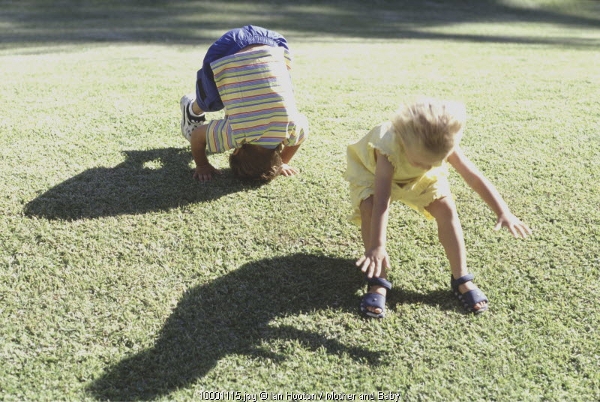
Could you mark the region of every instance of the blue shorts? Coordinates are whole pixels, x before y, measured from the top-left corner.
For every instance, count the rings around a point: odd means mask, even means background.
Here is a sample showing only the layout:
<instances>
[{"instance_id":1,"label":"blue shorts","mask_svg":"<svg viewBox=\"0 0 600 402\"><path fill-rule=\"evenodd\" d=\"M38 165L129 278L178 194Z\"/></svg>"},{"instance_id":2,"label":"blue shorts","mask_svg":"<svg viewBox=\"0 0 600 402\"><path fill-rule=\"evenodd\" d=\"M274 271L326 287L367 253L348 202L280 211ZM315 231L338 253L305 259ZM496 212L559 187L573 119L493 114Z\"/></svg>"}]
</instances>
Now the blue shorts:
<instances>
[{"instance_id":1,"label":"blue shorts","mask_svg":"<svg viewBox=\"0 0 600 402\"><path fill-rule=\"evenodd\" d=\"M196 102L203 111L210 112L222 110L224 106L214 80L214 74L209 64L224 57L232 55L238 52L247 46L259 44L277 47L283 47L289 51L286 39L276 32L272 31L256 26L249 25L241 28L230 30L210 46L204 58L202 68L197 72L196 91Z\"/></svg>"}]
</instances>

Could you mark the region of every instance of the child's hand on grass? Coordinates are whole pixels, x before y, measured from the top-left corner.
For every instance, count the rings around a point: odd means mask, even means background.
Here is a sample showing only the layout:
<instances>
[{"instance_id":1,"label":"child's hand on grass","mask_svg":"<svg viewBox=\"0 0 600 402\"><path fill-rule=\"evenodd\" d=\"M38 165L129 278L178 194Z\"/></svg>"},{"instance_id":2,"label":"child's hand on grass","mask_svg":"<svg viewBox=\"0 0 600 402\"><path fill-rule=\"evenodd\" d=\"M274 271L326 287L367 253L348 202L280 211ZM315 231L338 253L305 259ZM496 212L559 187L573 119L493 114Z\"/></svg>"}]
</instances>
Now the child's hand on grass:
<instances>
[{"instance_id":1,"label":"child's hand on grass","mask_svg":"<svg viewBox=\"0 0 600 402\"><path fill-rule=\"evenodd\" d=\"M386 247L377 247L365 253L360 259L356 261L356 265L366 274L369 279L373 277L379 277L383 271L390 267L389 256L385 248Z\"/></svg>"},{"instance_id":2,"label":"child's hand on grass","mask_svg":"<svg viewBox=\"0 0 600 402\"><path fill-rule=\"evenodd\" d=\"M279 173L283 176L293 176L299 173L299 170L285 163L283 163L281 167L281 173Z\"/></svg>"},{"instance_id":3,"label":"child's hand on grass","mask_svg":"<svg viewBox=\"0 0 600 402\"><path fill-rule=\"evenodd\" d=\"M525 238L532 233L531 229L513 214L509 212L499 216L496 224L494 230L498 231L503 227L507 228L516 239L520 237Z\"/></svg>"},{"instance_id":4,"label":"child's hand on grass","mask_svg":"<svg viewBox=\"0 0 600 402\"><path fill-rule=\"evenodd\" d=\"M221 174L221 172L217 169L213 167L210 163L204 165L196 167L193 177L197 180L201 182L211 181L213 173L214 174Z\"/></svg>"}]
</instances>

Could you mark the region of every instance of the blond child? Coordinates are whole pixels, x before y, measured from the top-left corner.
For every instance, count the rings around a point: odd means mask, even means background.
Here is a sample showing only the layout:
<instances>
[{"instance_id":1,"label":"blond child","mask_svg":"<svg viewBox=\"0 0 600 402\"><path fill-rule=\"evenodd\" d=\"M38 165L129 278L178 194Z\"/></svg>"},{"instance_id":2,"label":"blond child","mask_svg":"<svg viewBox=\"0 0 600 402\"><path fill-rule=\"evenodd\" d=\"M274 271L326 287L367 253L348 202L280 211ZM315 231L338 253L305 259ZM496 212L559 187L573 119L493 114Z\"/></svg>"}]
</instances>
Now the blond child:
<instances>
[{"instance_id":1,"label":"blond child","mask_svg":"<svg viewBox=\"0 0 600 402\"><path fill-rule=\"evenodd\" d=\"M207 155L233 150L229 158L231 170L238 178L267 182L279 175L292 176L299 172L288 164L308 134L308 124L305 116L298 111L295 100L289 71L291 67L291 56L286 39L277 32L256 26L250 25L228 31L209 47L204 59L202 67L197 73L196 94L183 96L180 101L182 115L181 128L183 136L190 142L192 154L196 164L194 178L202 182L211 180L219 171L210 164ZM214 112L225 109L225 118L206 122L205 112Z\"/></svg>"},{"instance_id":2,"label":"blond child","mask_svg":"<svg viewBox=\"0 0 600 402\"><path fill-rule=\"evenodd\" d=\"M366 274L368 285L367 292L362 299L360 309L367 316L381 318L385 316L385 298L392 285L386 278L390 263L386 247L386 232L390 201L400 201L420 212L427 218L436 220L439 239L444 248L450 265L452 290L468 311L478 314L488 310L489 300L473 282L474 277L467 269L465 245L461 226L448 182L448 167L452 166L475 192L481 197L497 216L495 230L505 227L516 237L525 237L532 233L530 228L514 216L494 186L465 155L459 146L466 118L466 112L463 104L432 99L423 99L400 107L391 120L378 125L359 141L349 146L347 150L347 168L344 178L350 182L350 193L353 210L352 220L360 225L365 254L356 261L356 265Z\"/></svg>"}]
</instances>

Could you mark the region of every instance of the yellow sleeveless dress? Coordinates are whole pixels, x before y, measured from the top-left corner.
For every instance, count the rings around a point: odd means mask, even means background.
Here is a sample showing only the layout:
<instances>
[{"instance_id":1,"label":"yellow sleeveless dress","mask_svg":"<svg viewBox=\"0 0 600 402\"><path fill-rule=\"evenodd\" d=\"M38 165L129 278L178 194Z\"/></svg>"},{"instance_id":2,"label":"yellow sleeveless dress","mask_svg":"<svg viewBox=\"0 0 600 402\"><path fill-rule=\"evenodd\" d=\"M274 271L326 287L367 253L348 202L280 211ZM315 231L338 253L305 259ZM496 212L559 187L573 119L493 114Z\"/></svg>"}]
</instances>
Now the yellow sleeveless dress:
<instances>
[{"instance_id":1,"label":"yellow sleeveless dress","mask_svg":"<svg viewBox=\"0 0 600 402\"><path fill-rule=\"evenodd\" d=\"M353 211L349 220L359 225L361 221L359 206L361 202L374 194L376 160L375 149L385 155L394 167L394 172L391 195L391 201L400 201L422 214L428 219L434 219L424 208L435 200L451 195L448 179L449 165L447 161L443 162L441 166L425 170L411 165L405 156L405 149L395 131L392 123L388 121L381 124L372 129L367 135L347 147L347 167L344 177L349 183L351 202Z\"/></svg>"}]
</instances>

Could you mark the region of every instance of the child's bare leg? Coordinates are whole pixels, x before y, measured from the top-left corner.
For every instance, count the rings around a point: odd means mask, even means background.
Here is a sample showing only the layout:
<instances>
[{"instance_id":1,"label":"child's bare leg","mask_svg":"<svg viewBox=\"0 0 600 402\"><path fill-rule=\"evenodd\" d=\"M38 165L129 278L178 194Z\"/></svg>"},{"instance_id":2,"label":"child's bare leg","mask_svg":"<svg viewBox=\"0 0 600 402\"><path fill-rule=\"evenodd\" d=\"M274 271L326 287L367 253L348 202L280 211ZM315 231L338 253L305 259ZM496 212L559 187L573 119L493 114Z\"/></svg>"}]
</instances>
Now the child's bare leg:
<instances>
[{"instance_id":1,"label":"child's bare leg","mask_svg":"<svg viewBox=\"0 0 600 402\"><path fill-rule=\"evenodd\" d=\"M466 259L466 249L461 224L457 213L455 204L451 197L444 197L433 202L425 208L436 220L438 228L438 237L445 250L451 268L452 276L456 279L468 274ZM463 293L478 288L470 281L459 286L459 292ZM486 302L482 302L475 305L475 311L485 306Z\"/></svg>"},{"instance_id":2,"label":"child's bare leg","mask_svg":"<svg viewBox=\"0 0 600 402\"><path fill-rule=\"evenodd\" d=\"M362 201L360 205L361 219L361 231L365 252L370 251L371 233L371 221L373 205L373 196L370 197ZM381 286L370 286L368 290L369 293L378 293L386 297L387 289ZM383 311L379 308L371 307L367 307L372 313L379 314ZM387 273L385 269L383 269L379 277L383 279L387 279Z\"/></svg>"}]
</instances>

